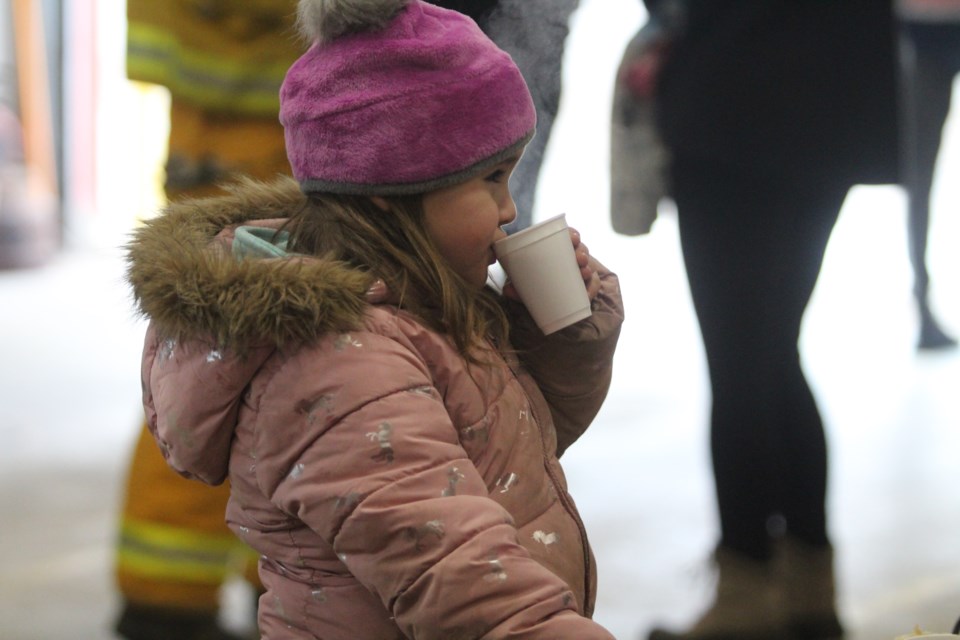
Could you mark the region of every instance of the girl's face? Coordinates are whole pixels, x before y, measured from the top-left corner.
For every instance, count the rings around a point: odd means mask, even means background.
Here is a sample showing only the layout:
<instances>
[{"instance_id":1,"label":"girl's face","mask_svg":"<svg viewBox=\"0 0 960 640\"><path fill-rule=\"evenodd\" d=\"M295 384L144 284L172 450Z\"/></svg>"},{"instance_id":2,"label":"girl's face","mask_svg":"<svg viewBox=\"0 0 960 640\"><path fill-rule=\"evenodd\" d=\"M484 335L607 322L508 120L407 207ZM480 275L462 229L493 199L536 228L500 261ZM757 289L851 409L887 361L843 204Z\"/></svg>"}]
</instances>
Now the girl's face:
<instances>
[{"instance_id":1,"label":"girl's face","mask_svg":"<svg viewBox=\"0 0 960 640\"><path fill-rule=\"evenodd\" d=\"M486 283L488 267L496 260L492 244L507 235L500 227L515 220L517 211L508 187L508 181L519 159L519 155L494 167L484 174L463 183L427 193L423 198L424 221L427 232L444 258L455 271L469 283L481 289Z\"/></svg>"}]
</instances>

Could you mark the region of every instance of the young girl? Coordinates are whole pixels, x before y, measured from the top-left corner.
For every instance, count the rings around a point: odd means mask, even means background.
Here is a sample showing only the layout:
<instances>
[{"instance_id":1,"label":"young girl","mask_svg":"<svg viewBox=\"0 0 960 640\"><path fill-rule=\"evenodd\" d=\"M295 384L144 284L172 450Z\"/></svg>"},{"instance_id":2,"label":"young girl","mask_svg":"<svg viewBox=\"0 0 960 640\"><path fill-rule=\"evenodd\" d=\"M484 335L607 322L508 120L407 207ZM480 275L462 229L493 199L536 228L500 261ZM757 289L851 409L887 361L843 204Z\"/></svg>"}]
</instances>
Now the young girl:
<instances>
[{"instance_id":1,"label":"young girl","mask_svg":"<svg viewBox=\"0 0 960 640\"><path fill-rule=\"evenodd\" d=\"M226 197L177 202L138 231L129 248L129 276L140 310L150 318L141 370L148 423L171 467L212 485L229 479L232 493L225 518L233 531L261 554L260 632L263 638L383 639L434 638L611 639L611 635L591 620L596 588L596 565L557 458L589 425L605 397L623 312L616 278L591 257L575 232L571 236L594 311L592 317L547 337L538 330L520 302L486 286L493 244L517 213L506 183L536 125L530 94L514 64L463 15L414 0L301 1L298 19L315 44L288 72L281 94L281 115L295 180L238 183Z\"/></svg>"}]
</instances>

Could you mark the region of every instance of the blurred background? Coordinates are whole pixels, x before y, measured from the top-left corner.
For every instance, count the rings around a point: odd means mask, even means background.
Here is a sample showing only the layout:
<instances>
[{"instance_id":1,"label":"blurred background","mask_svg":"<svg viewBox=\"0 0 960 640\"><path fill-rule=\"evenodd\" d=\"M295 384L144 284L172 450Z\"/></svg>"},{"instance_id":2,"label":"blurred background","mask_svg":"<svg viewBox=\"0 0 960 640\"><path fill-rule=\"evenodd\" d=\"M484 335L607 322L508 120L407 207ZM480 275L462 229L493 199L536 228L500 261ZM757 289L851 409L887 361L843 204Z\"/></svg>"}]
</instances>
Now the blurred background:
<instances>
[{"instance_id":1,"label":"blurred background","mask_svg":"<svg viewBox=\"0 0 960 640\"><path fill-rule=\"evenodd\" d=\"M140 424L139 355L144 325L135 315L123 280L125 235L160 205L169 98L161 88L129 82L124 75L125 12L123 0L0 0L0 391L0 639L9 640L109 639L117 605L112 568L122 477ZM628 311L609 399L590 431L564 458L573 495L580 504L601 570L597 619L621 639L640 638L654 623L685 624L703 608L712 588L707 562L717 531L706 437L708 394L701 344L686 285L673 211L665 203L650 235L627 238L611 231L609 209L609 132L613 81L623 48L646 17L638 0L583 0L574 16L564 61L564 95L540 182L534 219L565 212L594 254L621 276ZM890 187L856 187L847 199L803 330L802 356L826 421L831 452L829 509L838 562L840 610L854 640L890 639L915 627L947 632L960 614L960 352L917 353L903 191ZM960 333L960 124L951 113L934 187L928 264L933 277L932 302L949 333ZM226 624L240 624L246 600L239 585L225 594Z\"/></svg>"}]
</instances>

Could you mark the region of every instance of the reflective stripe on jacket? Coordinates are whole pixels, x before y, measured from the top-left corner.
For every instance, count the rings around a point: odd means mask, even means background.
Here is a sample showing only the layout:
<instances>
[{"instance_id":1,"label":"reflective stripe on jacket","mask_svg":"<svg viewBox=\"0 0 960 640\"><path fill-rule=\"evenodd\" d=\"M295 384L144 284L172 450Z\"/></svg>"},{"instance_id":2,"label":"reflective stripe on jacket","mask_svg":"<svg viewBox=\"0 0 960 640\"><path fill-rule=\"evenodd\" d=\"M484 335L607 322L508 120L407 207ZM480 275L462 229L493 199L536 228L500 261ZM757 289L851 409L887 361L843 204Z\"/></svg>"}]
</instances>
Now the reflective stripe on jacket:
<instances>
[{"instance_id":1,"label":"reflective stripe on jacket","mask_svg":"<svg viewBox=\"0 0 960 640\"><path fill-rule=\"evenodd\" d=\"M292 28L296 4L293 0L248 2L237 0L189 1L128 0L127 74L130 79L167 86L173 96L212 110L257 115L273 115L279 111L279 88L288 67L304 49Z\"/></svg>"}]
</instances>

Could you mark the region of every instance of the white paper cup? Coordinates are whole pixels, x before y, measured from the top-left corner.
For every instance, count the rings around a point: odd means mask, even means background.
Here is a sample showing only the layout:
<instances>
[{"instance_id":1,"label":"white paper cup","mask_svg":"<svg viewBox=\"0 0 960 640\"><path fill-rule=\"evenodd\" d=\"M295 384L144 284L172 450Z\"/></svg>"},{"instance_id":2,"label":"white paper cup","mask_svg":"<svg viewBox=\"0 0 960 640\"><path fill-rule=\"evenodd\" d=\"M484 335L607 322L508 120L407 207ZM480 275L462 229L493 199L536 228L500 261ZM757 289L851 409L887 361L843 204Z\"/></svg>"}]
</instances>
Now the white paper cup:
<instances>
[{"instance_id":1,"label":"white paper cup","mask_svg":"<svg viewBox=\"0 0 960 640\"><path fill-rule=\"evenodd\" d=\"M592 312L586 289L575 255L564 213L517 232L495 243L494 250L501 265L533 318L544 334L552 333L590 316Z\"/></svg>"}]
</instances>

